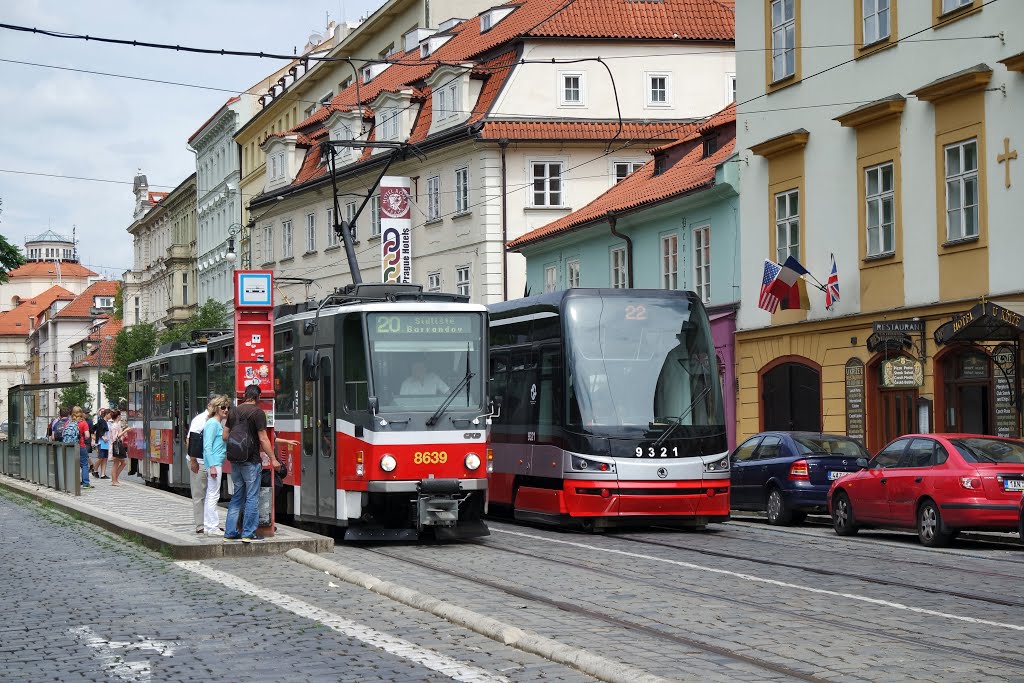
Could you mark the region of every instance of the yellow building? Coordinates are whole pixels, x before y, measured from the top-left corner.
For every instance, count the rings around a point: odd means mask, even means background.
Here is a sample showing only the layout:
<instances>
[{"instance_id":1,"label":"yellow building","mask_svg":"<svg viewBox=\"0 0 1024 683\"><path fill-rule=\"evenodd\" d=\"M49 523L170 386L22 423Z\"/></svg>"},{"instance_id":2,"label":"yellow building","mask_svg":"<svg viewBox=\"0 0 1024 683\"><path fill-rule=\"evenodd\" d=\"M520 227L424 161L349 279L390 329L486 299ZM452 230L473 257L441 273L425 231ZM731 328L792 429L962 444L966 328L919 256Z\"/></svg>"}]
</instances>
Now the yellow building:
<instances>
[{"instance_id":1,"label":"yellow building","mask_svg":"<svg viewBox=\"0 0 1024 683\"><path fill-rule=\"evenodd\" d=\"M849 0L825 3L790 0L761 0L764 12L737 12L738 149L743 165L741 262L743 300L736 339L738 385L737 438L768 429L822 430L859 437L873 451L900 434L921 431L1021 434L1020 361L1024 284L1019 255L1024 247L1019 218L1024 202L1024 174L1016 157L1024 100L1024 38L1001 33L1002 28L1024 22L1024 5L975 0L891 1L883 4ZM828 311L823 294L809 287L811 309L768 312L757 307L765 258L781 263L792 255L824 284L834 255L842 298Z\"/></svg>"}]
</instances>

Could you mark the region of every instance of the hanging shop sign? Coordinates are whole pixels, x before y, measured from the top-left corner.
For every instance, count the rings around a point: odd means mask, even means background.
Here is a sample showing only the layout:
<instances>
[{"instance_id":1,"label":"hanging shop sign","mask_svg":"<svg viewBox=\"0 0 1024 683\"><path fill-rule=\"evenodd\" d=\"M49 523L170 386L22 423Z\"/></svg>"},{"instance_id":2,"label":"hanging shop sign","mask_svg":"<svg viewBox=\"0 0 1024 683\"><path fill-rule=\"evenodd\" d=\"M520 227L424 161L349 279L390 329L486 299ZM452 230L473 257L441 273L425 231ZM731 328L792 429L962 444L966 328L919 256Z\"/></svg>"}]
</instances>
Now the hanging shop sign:
<instances>
[{"instance_id":1,"label":"hanging shop sign","mask_svg":"<svg viewBox=\"0 0 1024 683\"><path fill-rule=\"evenodd\" d=\"M865 443L865 371L864 364L860 359L852 358L846 362L845 371L846 426L846 436L859 441L863 446Z\"/></svg>"},{"instance_id":2,"label":"hanging shop sign","mask_svg":"<svg viewBox=\"0 0 1024 683\"><path fill-rule=\"evenodd\" d=\"M999 436L1015 438L1020 437L1019 413L1019 401L1017 391L1017 373L1016 352L1013 346L1007 344L1003 344L996 347L992 355L993 362L997 369L994 375L994 395L995 433Z\"/></svg>"},{"instance_id":3,"label":"hanging shop sign","mask_svg":"<svg viewBox=\"0 0 1024 683\"><path fill-rule=\"evenodd\" d=\"M881 363L881 386L885 388L906 388L921 387L923 383L923 366L920 361L903 356L886 360Z\"/></svg>"},{"instance_id":4,"label":"hanging shop sign","mask_svg":"<svg viewBox=\"0 0 1024 683\"><path fill-rule=\"evenodd\" d=\"M411 260L411 210L410 199L411 181L409 177L385 176L380 181L379 209L381 234L382 283L412 283Z\"/></svg>"}]
</instances>

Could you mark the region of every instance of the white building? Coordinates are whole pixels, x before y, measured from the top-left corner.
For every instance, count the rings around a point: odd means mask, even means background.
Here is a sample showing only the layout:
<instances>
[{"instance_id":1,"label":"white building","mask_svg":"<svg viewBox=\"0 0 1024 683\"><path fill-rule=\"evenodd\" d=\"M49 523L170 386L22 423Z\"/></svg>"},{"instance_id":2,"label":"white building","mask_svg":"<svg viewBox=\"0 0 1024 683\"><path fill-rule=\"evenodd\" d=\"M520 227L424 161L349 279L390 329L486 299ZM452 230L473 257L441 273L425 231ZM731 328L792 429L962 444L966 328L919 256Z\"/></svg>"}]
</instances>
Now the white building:
<instances>
[{"instance_id":1,"label":"white building","mask_svg":"<svg viewBox=\"0 0 1024 683\"><path fill-rule=\"evenodd\" d=\"M688 123L723 109L733 98L733 14L727 6L711 0L665 0L665 12L638 22L634 3L622 0L605 3L599 17L590 6L570 5L560 11L556 0L529 0L522 5L494 7L465 22L442 22L440 31L417 29L407 32L399 64L372 64L361 71L358 87L349 84L325 106L287 132L272 136L260 146L267 158L266 191L249 204L259 218L253 230L253 267L275 268L280 275L316 280L314 296L351 281L339 241L331 228L334 213L330 173L321 142L351 140L415 144L415 153L395 161L387 173L413 178L413 280L430 289L462 292L483 303L522 295L526 270L521 255L505 253L504 243L584 205L648 159L645 150L663 140L675 139ZM337 153L340 217L350 219L382 168L390 151L379 147L366 150L338 146ZM355 224L356 249L364 281L381 280L379 202L374 196ZM281 284L286 297L293 301L305 298L308 286ZM577 60L600 56L603 62Z\"/></svg>"},{"instance_id":2,"label":"white building","mask_svg":"<svg viewBox=\"0 0 1024 683\"><path fill-rule=\"evenodd\" d=\"M87 287L91 278L97 278L97 273L79 263L74 239L49 230L39 235L26 238L24 252L26 263L8 273L6 282L0 283L0 313L11 310L21 302L39 296L56 285L78 295Z\"/></svg>"},{"instance_id":3,"label":"white building","mask_svg":"<svg viewBox=\"0 0 1024 683\"><path fill-rule=\"evenodd\" d=\"M742 299L737 336L740 388L739 437L765 429L821 429L858 436L875 450L897 435L918 430L1020 434L1020 407L1008 399L1020 379L1020 359L1006 354L1002 343L1020 339L1023 285L1019 262L1024 239L1020 226L1024 172L1016 155L1024 100L1024 35L1008 29L1024 25L1024 4L1018 2L873 0L814 2L807 0L752 0L736 3L739 94L737 151L746 163L741 198L742 234L741 247ZM810 309L769 313L757 308L764 258L780 262L792 254L824 283L834 253L843 298L829 311L820 292L810 291ZM882 371L887 360L900 359L912 372L902 381ZM956 330L944 326L961 313Z\"/></svg>"}]
</instances>

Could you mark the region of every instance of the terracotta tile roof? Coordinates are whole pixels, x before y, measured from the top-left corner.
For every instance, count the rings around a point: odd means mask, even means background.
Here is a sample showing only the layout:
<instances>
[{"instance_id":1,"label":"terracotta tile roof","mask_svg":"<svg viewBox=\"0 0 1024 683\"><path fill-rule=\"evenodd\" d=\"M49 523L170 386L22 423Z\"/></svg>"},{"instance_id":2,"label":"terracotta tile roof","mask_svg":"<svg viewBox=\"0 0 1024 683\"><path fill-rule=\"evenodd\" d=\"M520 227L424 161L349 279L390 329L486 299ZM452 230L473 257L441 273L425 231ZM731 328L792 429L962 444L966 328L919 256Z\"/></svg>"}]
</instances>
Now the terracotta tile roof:
<instances>
[{"instance_id":1,"label":"terracotta tile roof","mask_svg":"<svg viewBox=\"0 0 1024 683\"><path fill-rule=\"evenodd\" d=\"M95 317L90 312L94 305L94 296L115 296L120 286L119 281L104 280L95 282L91 285L80 295L58 312L55 317L62 318L72 317L89 318Z\"/></svg>"},{"instance_id":2,"label":"terracotta tile roof","mask_svg":"<svg viewBox=\"0 0 1024 683\"><path fill-rule=\"evenodd\" d=\"M72 369L97 366L97 358L101 359L103 368L109 368L114 362L114 348L117 333L123 328L123 321L110 318L98 329L94 328L84 339L69 346L73 346L83 342L93 342L94 348L81 361L71 364ZM96 341L100 341L98 349L95 346ZM111 339L105 339L108 335Z\"/></svg>"},{"instance_id":3,"label":"terracotta tile roof","mask_svg":"<svg viewBox=\"0 0 1024 683\"><path fill-rule=\"evenodd\" d=\"M506 249L514 251L595 222L604 221L610 212L620 213L638 209L692 191L713 182L717 166L732 154L735 141L733 137L708 158L702 158L703 146L698 144L674 164L659 175L654 176L654 161L652 160L585 206L559 219L523 235L509 242ZM731 116L716 115L712 120L718 121L720 125L735 121L734 107ZM703 133L694 132L671 146L698 139ZM709 126L702 126L700 131L706 131Z\"/></svg>"},{"instance_id":4,"label":"terracotta tile roof","mask_svg":"<svg viewBox=\"0 0 1024 683\"><path fill-rule=\"evenodd\" d=\"M648 150L649 155L668 150L701 137L705 131L730 123L735 122L736 110L736 104L733 102L717 113L705 119L689 124L684 131L677 131L678 139L671 142Z\"/></svg>"},{"instance_id":5,"label":"terracotta tile roof","mask_svg":"<svg viewBox=\"0 0 1024 683\"><path fill-rule=\"evenodd\" d=\"M486 121L480 136L485 139L495 139L506 138L518 140L610 140L620 128L618 122L568 121ZM618 140L625 142L631 140L651 141L665 139L675 139L684 128L677 122L624 122Z\"/></svg>"},{"instance_id":6,"label":"terracotta tile roof","mask_svg":"<svg viewBox=\"0 0 1024 683\"><path fill-rule=\"evenodd\" d=\"M152 204L157 203L168 196L169 192L161 192L153 191L148 193L148 201Z\"/></svg>"},{"instance_id":7,"label":"terracotta tile roof","mask_svg":"<svg viewBox=\"0 0 1024 683\"><path fill-rule=\"evenodd\" d=\"M38 296L20 301L18 305L12 309L0 314L0 336L28 336L32 329L32 319L41 312L47 309L54 301L61 300L70 301L75 298L73 293L59 286L53 286Z\"/></svg>"},{"instance_id":8,"label":"terracotta tile roof","mask_svg":"<svg viewBox=\"0 0 1024 683\"><path fill-rule=\"evenodd\" d=\"M613 0L576 0L566 8L531 31L529 35L562 38L633 38L719 41L733 41L735 32L735 12L716 0L665 0L661 1Z\"/></svg>"},{"instance_id":9,"label":"terracotta tile roof","mask_svg":"<svg viewBox=\"0 0 1024 683\"><path fill-rule=\"evenodd\" d=\"M40 261L26 263L8 273L9 278L28 277L41 277L52 276L55 280L57 276L56 267L53 262ZM60 267L61 277L68 277L85 278L98 275L96 273L78 263L68 262L61 262Z\"/></svg>"}]
</instances>

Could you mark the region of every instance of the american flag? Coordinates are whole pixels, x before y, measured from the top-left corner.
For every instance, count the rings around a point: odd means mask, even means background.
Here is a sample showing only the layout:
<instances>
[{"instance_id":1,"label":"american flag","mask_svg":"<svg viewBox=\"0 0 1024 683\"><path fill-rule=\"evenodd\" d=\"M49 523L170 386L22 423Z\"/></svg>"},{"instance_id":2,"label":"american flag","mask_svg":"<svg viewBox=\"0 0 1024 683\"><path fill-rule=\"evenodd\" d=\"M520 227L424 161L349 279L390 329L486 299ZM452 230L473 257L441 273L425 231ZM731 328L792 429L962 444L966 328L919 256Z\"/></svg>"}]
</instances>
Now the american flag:
<instances>
[{"instance_id":1,"label":"american flag","mask_svg":"<svg viewBox=\"0 0 1024 683\"><path fill-rule=\"evenodd\" d=\"M825 300L826 308L831 310L835 302L840 301L840 293L837 269L836 262L833 253L831 256L831 270L825 288Z\"/></svg>"},{"instance_id":2,"label":"american flag","mask_svg":"<svg viewBox=\"0 0 1024 683\"><path fill-rule=\"evenodd\" d=\"M765 258L764 269L758 307L773 314L778 308L780 301L775 295L770 292L770 286L775 280L781 270L779 265Z\"/></svg>"}]
</instances>

